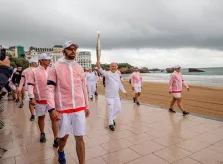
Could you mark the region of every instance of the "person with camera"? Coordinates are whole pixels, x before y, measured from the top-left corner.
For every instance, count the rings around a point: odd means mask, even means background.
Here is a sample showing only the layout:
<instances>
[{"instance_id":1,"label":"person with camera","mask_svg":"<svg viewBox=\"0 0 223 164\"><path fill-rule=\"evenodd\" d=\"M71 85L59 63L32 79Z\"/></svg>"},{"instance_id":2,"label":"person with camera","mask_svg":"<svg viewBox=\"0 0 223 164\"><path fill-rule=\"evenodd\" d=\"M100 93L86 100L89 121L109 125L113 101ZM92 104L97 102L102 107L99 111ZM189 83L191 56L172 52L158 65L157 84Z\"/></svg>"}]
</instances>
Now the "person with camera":
<instances>
[{"instance_id":1,"label":"person with camera","mask_svg":"<svg viewBox=\"0 0 223 164\"><path fill-rule=\"evenodd\" d=\"M2 89L5 88L12 73L12 70L10 66L10 61L8 57L7 55L6 57L6 51L5 49L1 49L0 58L0 93L1 91L0 96L0 100L5 94L6 96L7 92L8 91L4 90Z\"/></svg>"},{"instance_id":2,"label":"person with camera","mask_svg":"<svg viewBox=\"0 0 223 164\"><path fill-rule=\"evenodd\" d=\"M21 65L17 65L17 69L15 73L13 75L12 79L12 83L15 85L16 89L15 98L16 96L16 102L19 102L20 104L19 108L22 108L24 104L23 101L24 94L19 94L19 85L22 75L22 73L23 69Z\"/></svg>"}]
</instances>

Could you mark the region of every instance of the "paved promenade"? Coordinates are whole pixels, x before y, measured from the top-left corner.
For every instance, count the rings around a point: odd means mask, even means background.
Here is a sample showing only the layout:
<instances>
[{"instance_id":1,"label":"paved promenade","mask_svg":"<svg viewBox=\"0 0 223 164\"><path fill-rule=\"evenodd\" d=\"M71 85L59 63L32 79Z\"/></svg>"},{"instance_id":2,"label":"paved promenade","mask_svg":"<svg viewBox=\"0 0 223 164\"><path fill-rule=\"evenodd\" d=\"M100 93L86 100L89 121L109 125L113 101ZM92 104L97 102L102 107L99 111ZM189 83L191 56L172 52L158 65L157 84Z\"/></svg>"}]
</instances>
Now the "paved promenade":
<instances>
[{"instance_id":1,"label":"paved promenade","mask_svg":"<svg viewBox=\"0 0 223 164\"><path fill-rule=\"evenodd\" d=\"M147 105L136 106L131 101L122 101L122 110L117 119L116 132L110 132L107 126L107 115L104 95L100 95L96 100L90 102L91 112L91 116L87 120L87 130L85 138L86 148L86 164L167 164L171 163L178 164L223 164L223 122L220 122L190 115L183 118L182 113L173 114L164 109L154 107ZM0 130L0 146L9 150L3 154L1 150L0 153L4 155L0 160L0 164L57 164L57 150L52 146L53 140L53 134L51 128L51 123L47 115L45 132L48 141L44 144L39 142L39 133L37 121L29 122L29 112L27 102L25 102L25 107L21 110L17 104L11 101L4 101L5 112L0 113L0 118L4 120L5 124L4 128ZM69 164L78 164L77 159L74 139L71 135L65 149L66 157Z\"/></svg>"}]
</instances>

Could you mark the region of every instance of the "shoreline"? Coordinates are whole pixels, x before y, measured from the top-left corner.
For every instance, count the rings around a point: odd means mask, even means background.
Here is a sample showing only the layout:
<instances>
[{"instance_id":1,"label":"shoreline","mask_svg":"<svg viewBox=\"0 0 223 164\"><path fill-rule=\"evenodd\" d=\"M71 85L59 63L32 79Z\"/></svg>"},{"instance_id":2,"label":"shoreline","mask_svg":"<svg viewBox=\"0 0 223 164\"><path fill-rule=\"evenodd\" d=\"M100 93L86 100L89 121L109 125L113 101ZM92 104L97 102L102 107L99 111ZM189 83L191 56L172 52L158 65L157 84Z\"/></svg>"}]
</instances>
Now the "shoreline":
<instances>
[{"instance_id":1,"label":"shoreline","mask_svg":"<svg viewBox=\"0 0 223 164\"><path fill-rule=\"evenodd\" d=\"M183 89L182 95L182 99L183 105L185 109L186 110L194 114L216 118L223 118L223 104L222 99L223 101L223 88L219 87L207 86L203 86L189 85L190 89L189 93L186 89ZM172 95L168 93L168 88L167 83L166 83L143 82L142 94L140 97L139 102L146 104L148 104L161 107L162 108L169 108L170 101L172 100ZM131 100L132 102L132 98L134 94L128 81L124 81L124 83L123 84L128 94L128 96L127 100ZM98 85L98 93L103 94L104 94L104 88L103 86L100 82ZM175 104L173 109L178 109L177 104ZM121 94L120 92L120 96L123 100L124 98L122 92Z\"/></svg>"},{"instance_id":2,"label":"shoreline","mask_svg":"<svg viewBox=\"0 0 223 164\"><path fill-rule=\"evenodd\" d=\"M218 86L210 85L200 85L192 84L188 83L190 84L187 83L190 88L190 86L195 87L196 87L200 88L198 87L202 88L217 89L223 89L223 85L222 87ZM154 82L150 81L144 81L143 84L148 83L155 84L159 83L157 84L162 84L168 86L168 82L164 82L158 81ZM127 80L125 79L124 78L124 82L127 82L129 84Z\"/></svg>"}]
</instances>

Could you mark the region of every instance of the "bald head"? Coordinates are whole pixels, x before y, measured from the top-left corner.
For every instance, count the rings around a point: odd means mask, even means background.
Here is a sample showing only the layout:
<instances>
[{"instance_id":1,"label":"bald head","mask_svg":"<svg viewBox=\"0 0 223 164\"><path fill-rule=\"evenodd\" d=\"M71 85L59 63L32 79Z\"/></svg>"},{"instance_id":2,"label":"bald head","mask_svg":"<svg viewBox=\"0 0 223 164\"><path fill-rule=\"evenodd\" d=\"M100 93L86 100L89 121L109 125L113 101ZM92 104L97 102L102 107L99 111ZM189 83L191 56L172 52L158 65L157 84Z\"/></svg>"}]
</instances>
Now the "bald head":
<instances>
[{"instance_id":1,"label":"bald head","mask_svg":"<svg viewBox=\"0 0 223 164\"><path fill-rule=\"evenodd\" d=\"M114 62L110 64L110 71L114 73L117 71L118 67L117 63Z\"/></svg>"}]
</instances>

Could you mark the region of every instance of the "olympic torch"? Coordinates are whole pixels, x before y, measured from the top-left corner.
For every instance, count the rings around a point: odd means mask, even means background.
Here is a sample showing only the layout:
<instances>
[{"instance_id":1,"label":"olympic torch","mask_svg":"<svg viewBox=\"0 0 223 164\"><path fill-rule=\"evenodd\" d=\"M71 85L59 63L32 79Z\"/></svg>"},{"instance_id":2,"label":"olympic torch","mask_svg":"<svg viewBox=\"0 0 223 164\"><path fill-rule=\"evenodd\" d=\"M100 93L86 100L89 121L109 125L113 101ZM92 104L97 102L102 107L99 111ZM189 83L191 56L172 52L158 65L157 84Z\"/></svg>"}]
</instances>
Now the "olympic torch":
<instances>
[{"instance_id":1,"label":"olympic torch","mask_svg":"<svg viewBox=\"0 0 223 164\"><path fill-rule=\"evenodd\" d=\"M100 33L101 32L97 31L98 36L97 40L96 51L97 62L100 62L101 52L101 48L100 37Z\"/></svg>"}]
</instances>

